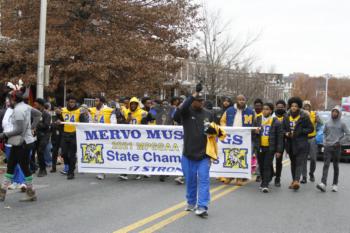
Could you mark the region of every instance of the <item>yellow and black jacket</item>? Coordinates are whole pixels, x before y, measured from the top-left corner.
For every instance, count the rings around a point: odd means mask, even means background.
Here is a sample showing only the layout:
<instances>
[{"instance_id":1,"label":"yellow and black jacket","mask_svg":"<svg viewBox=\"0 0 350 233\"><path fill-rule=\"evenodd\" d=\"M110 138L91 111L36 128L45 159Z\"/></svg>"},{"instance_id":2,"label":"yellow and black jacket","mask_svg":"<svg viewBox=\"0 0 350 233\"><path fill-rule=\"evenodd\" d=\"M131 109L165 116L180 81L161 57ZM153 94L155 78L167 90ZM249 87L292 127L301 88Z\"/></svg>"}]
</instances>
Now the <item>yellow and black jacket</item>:
<instances>
[{"instance_id":1,"label":"yellow and black jacket","mask_svg":"<svg viewBox=\"0 0 350 233\"><path fill-rule=\"evenodd\" d=\"M72 109L67 108L63 108L62 111L61 116L59 117L61 121L68 123L70 122L73 123L84 122L88 122L88 116L82 113L80 108L77 107ZM63 129L63 133L66 133L71 134L76 132L76 127L73 125L68 124L64 124Z\"/></svg>"},{"instance_id":2,"label":"yellow and black jacket","mask_svg":"<svg viewBox=\"0 0 350 233\"><path fill-rule=\"evenodd\" d=\"M284 149L284 136L283 132L282 123L275 117L271 117L269 120L271 121L268 127L263 127L263 123L262 122L263 118L264 117L260 116L256 118L254 126L255 127L261 128L260 132L259 134L255 134L253 135L254 145L254 151L256 154L260 151L261 147L268 147L271 154L272 153L283 153ZM266 138L267 142L267 144L261 142L264 142L264 137Z\"/></svg>"}]
</instances>

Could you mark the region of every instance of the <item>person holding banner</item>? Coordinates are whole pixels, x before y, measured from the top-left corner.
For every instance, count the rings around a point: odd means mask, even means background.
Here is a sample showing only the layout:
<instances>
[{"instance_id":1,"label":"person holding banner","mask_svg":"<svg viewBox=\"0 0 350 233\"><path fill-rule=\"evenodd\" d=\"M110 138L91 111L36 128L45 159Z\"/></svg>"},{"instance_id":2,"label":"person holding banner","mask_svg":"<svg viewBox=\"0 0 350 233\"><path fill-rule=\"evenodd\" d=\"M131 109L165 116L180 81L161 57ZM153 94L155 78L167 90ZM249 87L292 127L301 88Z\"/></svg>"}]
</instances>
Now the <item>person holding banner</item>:
<instances>
[{"instance_id":1,"label":"person holding banner","mask_svg":"<svg viewBox=\"0 0 350 233\"><path fill-rule=\"evenodd\" d=\"M102 96L95 98L95 107L89 108L89 111L91 115L91 122L93 123L112 124L117 124L117 118L114 110L106 105L106 99ZM105 174L99 174L95 177L100 180L106 179L105 178Z\"/></svg>"},{"instance_id":2,"label":"person holding banner","mask_svg":"<svg viewBox=\"0 0 350 233\"><path fill-rule=\"evenodd\" d=\"M314 128L310 120L309 116L306 112L301 110L302 106L302 100L298 97L293 97L288 100L289 111L283 121L283 126L284 134L286 138L286 150L289 155L291 162L291 169L292 177L293 181L289 187L291 189L298 190L300 187L300 179L305 158L308 154L309 150L308 135L313 132Z\"/></svg>"},{"instance_id":3,"label":"person holding banner","mask_svg":"<svg viewBox=\"0 0 350 233\"><path fill-rule=\"evenodd\" d=\"M253 127L255 115L254 110L247 106L246 103L246 97L243 95L238 95L236 98L236 104L233 106L228 108L221 118L220 123L221 126L236 127ZM223 178L220 180L226 184L227 184L231 183L232 179L233 178ZM234 183L238 186L240 186L244 183L242 179L236 179L236 183Z\"/></svg>"},{"instance_id":4,"label":"person holding banner","mask_svg":"<svg viewBox=\"0 0 350 233\"><path fill-rule=\"evenodd\" d=\"M141 105L139 99L136 97L131 98L128 108L124 111L124 112L126 120L126 124L134 124L132 125L147 124L155 120L155 119L152 114L142 109L140 105ZM120 180L128 180L128 176L125 174L121 174L119 177ZM141 175L137 175L135 180L139 180L143 177Z\"/></svg>"},{"instance_id":5,"label":"person holding banner","mask_svg":"<svg viewBox=\"0 0 350 233\"><path fill-rule=\"evenodd\" d=\"M57 123L60 123L61 121L66 122L66 124L64 124L62 138L62 152L64 159L64 165L68 166L68 170L67 179L70 180L74 179L74 172L77 159L76 153L77 151L76 130L76 126L68 124L67 123L88 122L89 120L86 114L82 113L80 108L77 106L77 102L76 98L72 96L67 96L67 103L68 101L67 107L60 110L58 108L57 112L59 116L59 119Z\"/></svg>"},{"instance_id":6,"label":"person holding banner","mask_svg":"<svg viewBox=\"0 0 350 233\"><path fill-rule=\"evenodd\" d=\"M254 144L255 150L255 155L257 153L260 172L262 179L260 190L265 193L269 193L269 184L272 179L273 173L273 169L272 165L274 157L279 158L282 156L283 150L283 141L284 137L281 125L281 123L277 118L272 116L272 114L275 106L271 103L264 103L263 108L262 115L256 118L256 127L258 127L255 131L256 135Z\"/></svg>"},{"instance_id":7,"label":"person holding banner","mask_svg":"<svg viewBox=\"0 0 350 233\"><path fill-rule=\"evenodd\" d=\"M203 88L200 82L196 87L196 91L192 96L188 97L175 113L174 118L177 122L182 122L184 133L184 137L183 154L181 163L186 183L186 196L188 205L185 210L188 211L195 211L197 216L205 217L208 216L208 206L210 199L210 180L209 173L211 162L211 158L213 150L211 142L216 143L216 137L210 139L207 134L211 135L212 134L219 136L225 136L225 132L218 127L214 122L214 118L213 114L203 108L204 98L201 92Z\"/></svg>"}]
</instances>

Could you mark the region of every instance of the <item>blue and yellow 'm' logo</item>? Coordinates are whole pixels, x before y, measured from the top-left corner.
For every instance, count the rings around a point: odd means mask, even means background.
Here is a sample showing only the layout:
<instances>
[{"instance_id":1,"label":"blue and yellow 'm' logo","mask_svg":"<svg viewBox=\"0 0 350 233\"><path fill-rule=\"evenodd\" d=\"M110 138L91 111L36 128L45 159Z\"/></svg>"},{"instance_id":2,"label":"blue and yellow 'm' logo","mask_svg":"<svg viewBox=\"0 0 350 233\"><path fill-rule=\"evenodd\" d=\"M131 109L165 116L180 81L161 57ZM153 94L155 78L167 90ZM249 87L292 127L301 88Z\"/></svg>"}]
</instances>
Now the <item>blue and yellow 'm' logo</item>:
<instances>
[{"instance_id":1,"label":"blue and yellow 'm' logo","mask_svg":"<svg viewBox=\"0 0 350 233\"><path fill-rule=\"evenodd\" d=\"M236 168L244 169L248 169L248 160L247 162L248 149L233 148L226 148L224 149L223 150L224 156L224 160L223 167L229 168L233 168L238 169Z\"/></svg>"},{"instance_id":2,"label":"blue and yellow 'm' logo","mask_svg":"<svg viewBox=\"0 0 350 233\"><path fill-rule=\"evenodd\" d=\"M81 144L82 152L82 163L95 164L102 164L104 163L103 154L103 144Z\"/></svg>"}]
</instances>

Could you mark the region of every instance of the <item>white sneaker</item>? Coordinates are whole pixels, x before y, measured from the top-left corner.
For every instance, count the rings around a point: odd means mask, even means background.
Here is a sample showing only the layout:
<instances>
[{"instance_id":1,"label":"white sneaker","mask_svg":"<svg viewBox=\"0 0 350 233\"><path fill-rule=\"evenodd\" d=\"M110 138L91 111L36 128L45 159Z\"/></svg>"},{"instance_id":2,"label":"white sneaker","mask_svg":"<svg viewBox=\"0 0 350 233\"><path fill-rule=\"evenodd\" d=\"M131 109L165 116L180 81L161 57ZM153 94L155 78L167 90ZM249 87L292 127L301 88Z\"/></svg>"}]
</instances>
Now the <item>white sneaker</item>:
<instances>
[{"instance_id":1,"label":"white sneaker","mask_svg":"<svg viewBox=\"0 0 350 233\"><path fill-rule=\"evenodd\" d=\"M269 191L270 190L266 187L263 187L261 191L264 193L268 193Z\"/></svg>"},{"instance_id":2,"label":"white sneaker","mask_svg":"<svg viewBox=\"0 0 350 233\"><path fill-rule=\"evenodd\" d=\"M20 192L24 192L22 193L26 192L27 188L26 184L22 184L17 187L22 191Z\"/></svg>"},{"instance_id":3,"label":"white sneaker","mask_svg":"<svg viewBox=\"0 0 350 233\"><path fill-rule=\"evenodd\" d=\"M8 190L13 190L17 189L18 185L17 183L12 183L8 188Z\"/></svg>"},{"instance_id":4,"label":"white sneaker","mask_svg":"<svg viewBox=\"0 0 350 233\"><path fill-rule=\"evenodd\" d=\"M134 178L137 180L141 180L142 178L142 176L140 175L138 175Z\"/></svg>"},{"instance_id":5,"label":"white sneaker","mask_svg":"<svg viewBox=\"0 0 350 233\"><path fill-rule=\"evenodd\" d=\"M332 185L332 192L338 192L338 186L336 185Z\"/></svg>"},{"instance_id":6,"label":"white sneaker","mask_svg":"<svg viewBox=\"0 0 350 233\"><path fill-rule=\"evenodd\" d=\"M105 178L105 174L99 174L95 177L99 180L104 180Z\"/></svg>"},{"instance_id":7,"label":"white sneaker","mask_svg":"<svg viewBox=\"0 0 350 233\"><path fill-rule=\"evenodd\" d=\"M185 183L185 180L183 176L179 176L181 177L178 177L174 179L177 184L182 185Z\"/></svg>"},{"instance_id":8,"label":"white sneaker","mask_svg":"<svg viewBox=\"0 0 350 233\"><path fill-rule=\"evenodd\" d=\"M322 183L318 184L317 184L316 188L323 192L326 192L326 185Z\"/></svg>"},{"instance_id":9,"label":"white sneaker","mask_svg":"<svg viewBox=\"0 0 350 233\"><path fill-rule=\"evenodd\" d=\"M120 175L119 178L121 180L128 180L128 176L126 175Z\"/></svg>"},{"instance_id":10,"label":"white sneaker","mask_svg":"<svg viewBox=\"0 0 350 233\"><path fill-rule=\"evenodd\" d=\"M197 208L195 211L195 214L198 216L203 217L207 217L208 215L208 213L206 209L201 208Z\"/></svg>"}]
</instances>

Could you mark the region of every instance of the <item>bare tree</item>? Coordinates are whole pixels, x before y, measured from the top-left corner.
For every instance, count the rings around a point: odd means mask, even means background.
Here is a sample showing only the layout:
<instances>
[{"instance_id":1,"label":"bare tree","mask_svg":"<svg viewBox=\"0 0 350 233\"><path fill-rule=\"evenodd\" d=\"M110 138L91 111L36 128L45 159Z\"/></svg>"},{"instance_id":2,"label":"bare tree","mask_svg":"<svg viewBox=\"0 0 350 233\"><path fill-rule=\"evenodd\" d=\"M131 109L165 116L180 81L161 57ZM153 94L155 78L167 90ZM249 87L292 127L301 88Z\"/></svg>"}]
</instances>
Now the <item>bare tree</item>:
<instances>
[{"instance_id":1,"label":"bare tree","mask_svg":"<svg viewBox=\"0 0 350 233\"><path fill-rule=\"evenodd\" d=\"M204 6L202 11L203 17L202 26L198 37L200 54L196 60L196 79L202 81L209 95L209 98L214 99L216 95L220 94L234 80L228 80L228 72L234 71L238 73L241 72L248 73L254 62L254 57L247 54L249 49L258 39L260 35L252 36L248 36L245 40L241 41L238 37L231 36L229 32L230 27L230 23L226 22L222 19L220 11L211 12Z\"/></svg>"}]
</instances>

